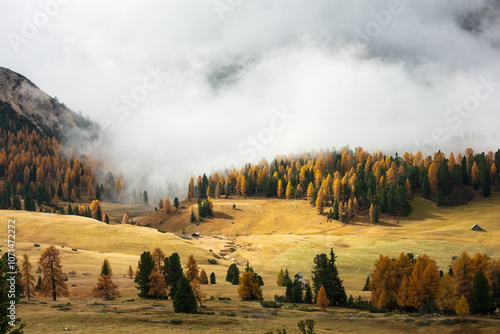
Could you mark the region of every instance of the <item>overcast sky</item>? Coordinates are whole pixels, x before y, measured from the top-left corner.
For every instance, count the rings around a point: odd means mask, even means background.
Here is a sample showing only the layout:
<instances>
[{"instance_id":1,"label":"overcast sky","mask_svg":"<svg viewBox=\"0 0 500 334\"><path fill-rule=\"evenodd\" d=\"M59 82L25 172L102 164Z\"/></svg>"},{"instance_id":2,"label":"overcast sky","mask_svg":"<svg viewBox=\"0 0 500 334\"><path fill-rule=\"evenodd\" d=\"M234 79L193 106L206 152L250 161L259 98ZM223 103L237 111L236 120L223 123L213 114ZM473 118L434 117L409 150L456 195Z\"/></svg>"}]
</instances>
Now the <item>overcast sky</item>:
<instances>
[{"instance_id":1,"label":"overcast sky","mask_svg":"<svg viewBox=\"0 0 500 334\"><path fill-rule=\"evenodd\" d=\"M188 175L272 157L306 150L358 145L371 151L381 149L388 153L422 150L462 151L470 145L477 151L498 149L500 141L500 38L499 1L353 1L269 0L71 1L42 0L38 1L3 1L0 5L0 64L26 76L44 91L103 125L115 137L112 145L94 148L120 164L125 173L140 175L143 181L164 186L166 178L179 181Z\"/></svg>"}]
</instances>

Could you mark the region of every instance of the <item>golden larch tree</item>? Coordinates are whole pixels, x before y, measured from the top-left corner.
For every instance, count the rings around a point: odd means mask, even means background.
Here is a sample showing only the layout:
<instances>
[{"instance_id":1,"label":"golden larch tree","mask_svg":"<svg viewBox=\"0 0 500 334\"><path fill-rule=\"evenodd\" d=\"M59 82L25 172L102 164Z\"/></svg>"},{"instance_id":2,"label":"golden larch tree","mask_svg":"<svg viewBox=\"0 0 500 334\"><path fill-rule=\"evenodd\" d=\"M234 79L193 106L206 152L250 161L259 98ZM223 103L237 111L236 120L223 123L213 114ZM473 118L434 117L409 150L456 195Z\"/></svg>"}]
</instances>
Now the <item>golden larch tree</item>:
<instances>
[{"instance_id":1,"label":"golden larch tree","mask_svg":"<svg viewBox=\"0 0 500 334\"><path fill-rule=\"evenodd\" d=\"M52 296L52 300L56 301L58 296L63 296L67 297L69 295L68 288L64 280L66 276L62 271L62 266L59 252L52 244L41 255L39 262L42 272L41 292L45 296Z\"/></svg>"},{"instance_id":2,"label":"golden larch tree","mask_svg":"<svg viewBox=\"0 0 500 334\"><path fill-rule=\"evenodd\" d=\"M162 210L164 205L164 202L162 198L160 198L158 204L158 210Z\"/></svg>"},{"instance_id":3,"label":"golden larch tree","mask_svg":"<svg viewBox=\"0 0 500 334\"><path fill-rule=\"evenodd\" d=\"M91 203L90 208L92 216L92 218L97 220L102 221L102 210L100 202L97 200L93 200Z\"/></svg>"},{"instance_id":4,"label":"golden larch tree","mask_svg":"<svg viewBox=\"0 0 500 334\"><path fill-rule=\"evenodd\" d=\"M195 260L193 255L190 255L188 258L188 262L186 266L187 271L186 273L186 277L190 282L194 280L195 279L199 278L199 271L196 260Z\"/></svg>"},{"instance_id":5,"label":"golden larch tree","mask_svg":"<svg viewBox=\"0 0 500 334\"><path fill-rule=\"evenodd\" d=\"M78 215L80 216L84 216L85 214L85 207L82 205L78 205Z\"/></svg>"},{"instance_id":6,"label":"golden larch tree","mask_svg":"<svg viewBox=\"0 0 500 334\"><path fill-rule=\"evenodd\" d=\"M110 300L120 296L120 291L119 293L118 286L112 280L112 270L108 260L105 259L102 266L101 273L97 280L96 286L92 289L92 293L93 293L95 297Z\"/></svg>"},{"instance_id":7,"label":"golden larch tree","mask_svg":"<svg viewBox=\"0 0 500 334\"><path fill-rule=\"evenodd\" d=\"M341 190L342 186L340 178L336 178L333 183L333 194L334 200L340 200L341 194Z\"/></svg>"},{"instance_id":8,"label":"golden larch tree","mask_svg":"<svg viewBox=\"0 0 500 334\"><path fill-rule=\"evenodd\" d=\"M31 273L32 266L29 260L29 256L25 253L23 255L23 260L20 267L22 278L21 282L23 286L24 290L24 292L29 301L31 297L35 296L35 289L36 281L34 277Z\"/></svg>"},{"instance_id":9,"label":"golden larch tree","mask_svg":"<svg viewBox=\"0 0 500 334\"><path fill-rule=\"evenodd\" d=\"M330 301L328 299L326 295L326 292L323 286L324 285L321 286L316 299L316 305L322 309L320 310L324 312L326 311L326 307L330 305Z\"/></svg>"},{"instance_id":10,"label":"golden larch tree","mask_svg":"<svg viewBox=\"0 0 500 334\"><path fill-rule=\"evenodd\" d=\"M159 247L155 247L152 253L152 257L154 262L155 268L155 270L161 273L163 272L164 263L165 257L165 255Z\"/></svg>"},{"instance_id":11,"label":"golden larch tree","mask_svg":"<svg viewBox=\"0 0 500 334\"><path fill-rule=\"evenodd\" d=\"M162 298L166 296L167 295L166 284L164 275L156 270L152 270L149 276L149 284L150 290L148 291L148 295L153 296L157 298Z\"/></svg>"},{"instance_id":12,"label":"golden larch tree","mask_svg":"<svg viewBox=\"0 0 500 334\"><path fill-rule=\"evenodd\" d=\"M350 197L347 204L347 214L348 218L352 217L353 213L352 199Z\"/></svg>"},{"instance_id":13,"label":"golden larch tree","mask_svg":"<svg viewBox=\"0 0 500 334\"><path fill-rule=\"evenodd\" d=\"M311 181L308 186L306 195L308 199L311 199L312 198L312 194L314 189L313 183Z\"/></svg>"},{"instance_id":14,"label":"golden larch tree","mask_svg":"<svg viewBox=\"0 0 500 334\"><path fill-rule=\"evenodd\" d=\"M166 213L168 213L172 211L172 205L170 199L169 200L168 196L164 202L164 209Z\"/></svg>"},{"instance_id":15,"label":"golden larch tree","mask_svg":"<svg viewBox=\"0 0 500 334\"><path fill-rule=\"evenodd\" d=\"M429 297L435 295L439 288L439 279L440 277L438 268L434 261L424 254L424 255L418 257L413 269L409 284L409 305L417 309L418 309L424 305L429 301Z\"/></svg>"},{"instance_id":16,"label":"golden larch tree","mask_svg":"<svg viewBox=\"0 0 500 334\"><path fill-rule=\"evenodd\" d=\"M203 268L200 272L199 279L199 283L202 284L208 284L208 278L206 273Z\"/></svg>"},{"instance_id":17,"label":"golden larch tree","mask_svg":"<svg viewBox=\"0 0 500 334\"><path fill-rule=\"evenodd\" d=\"M448 273L444 273L443 277L440 279L439 286L439 290L436 296L437 307L447 313L455 309L457 302L456 289L454 281L452 277Z\"/></svg>"},{"instance_id":18,"label":"golden larch tree","mask_svg":"<svg viewBox=\"0 0 500 334\"><path fill-rule=\"evenodd\" d=\"M456 295L463 295L467 297L470 293L472 289L472 285L474 277L474 267L472 259L469 256L467 252L463 252L455 261L452 267L453 273L453 277L455 282L456 288Z\"/></svg>"},{"instance_id":19,"label":"golden larch tree","mask_svg":"<svg viewBox=\"0 0 500 334\"><path fill-rule=\"evenodd\" d=\"M278 181L277 192L278 198L282 198L283 196L284 189L283 188L282 180L280 178Z\"/></svg>"},{"instance_id":20,"label":"golden larch tree","mask_svg":"<svg viewBox=\"0 0 500 334\"><path fill-rule=\"evenodd\" d=\"M374 209L373 202L370 206L369 213L369 219L371 224L374 224Z\"/></svg>"},{"instance_id":21,"label":"golden larch tree","mask_svg":"<svg viewBox=\"0 0 500 334\"><path fill-rule=\"evenodd\" d=\"M242 175L241 184L241 195L245 197L246 197L247 193L247 182L245 177L243 176Z\"/></svg>"},{"instance_id":22,"label":"golden larch tree","mask_svg":"<svg viewBox=\"0 0 500 334\"><path fill-rule=\"evenodd\" d=\"M428 172L428 176L431 192L432 194L436 194L438 187L437 177L438 167L437 163L433 162L432 162L429 168Z\"/></svg>"},{"instance_id":23,"label":"golden larch tree","mask_svg":"<svg viewBox=\"0 0 500 334\"><path fill-rule=\"evenodd\" d=\"M194 196L194 190L195 186L194 183L194 179L195 178L191 177L189 182L188 191L188 200L191 201L191 200Z\"/></svg>"},{"instance_id":24,"label":"golden larch tree","mask_svg":"<svg viewBox=\"0 0 500 334\"><path fill-rule=\"evenodd\" d=\"M398 275L395 270L396 262L391 259L387 256L379 255L379 258L375 261L374 270L370 277L373 288L371 292L371 299L373 304L380 308L391 308L395 307L397 303L396 298L400 286L400 282L398 279Z\"/></svg>"},{"instance_id":25,"label":"golden larch tree","mask_svg":"<svg viewBox=\"0 0 500 334\"><path fill-rule=\"evenodd\" d=\"M323 179L323 175L321 170L317 169L315 173L315 181L316 187L320 187L322 183Z\"/></svg>"},{"instance_id":26,"label":"golden larch tree","mask_svg":"<svg viewBox=\"0 0 500 334\"><path fill-rule=\"evenodd\" d=\"M217 183L214 195L214 199L215 197L216 199L220 197L221 191L221 184L219 183Z\"/></svg>"},{"instance_id":27,"label":"golden larch tree","mask_svg":"<svg viewBox=\"0 0 500 334\"><path fill-rule=\"evenodd\" d=\"M397 303L399 307L403 308L403 310L406 310L406 307L409 306L409 280L407 276L404 276L402 281L401 282L400 287L398 291L397 298Z\"/></svg>"},{"instance_id":28,"label":"golden larch tree","mask_svg":"<svg viewBox=\"0 0 500 334\"><path fill-rule=\"evenodd\" d=\"M497 172L497 168L495 164L496 163L492 163L490 170L491 181L493 185L494 184L496 177L498 170Z\"/></svg>"},{"instance_id":29,"label":"golden larch tree","mask_svg":"<svg viewBox=\"0 0 500 334\"><path fill-rule=\"evenodd\" d=\"M115 298L120 297L120 292L118 288L118 285L113 282L110 275L100 275L97 280L96 286L92 290L93 295L97 298L101 298L107 300L111 300Z\"/></svg>"},{"instance_id":30,"label":"golden larch tree","mask_svg":"<svg viewBox=\"0 0 500 334\"><path fill-rule=\"evenodd\" d=\"M257 279L252 271L246 271L240 276L239 281L238 294L242 300L262 300L262 291Z\"/></svg>"},{"instance_id":31,"label":"golden larch tree","mask_svg":"<svg viewBox=\"0 0 500 334\"><path fill-rule=\"evenodd\" d=\"M475 161L472 167L471 172L472 184L479 184L480 182L480 178L478 166L476 162Z\"/></svg>"},{"instance_id":32,"label":"golden larch tree","mask_svg":"<svg viewBox=\"0 0 500 334\"><path fill-rule=\"evenodd\" d=\"M293 198L293 188L290 181L288 181L286 189L286 199L289 200Z\"/></svg>"},{"instance_id":33,"label":"golden larch tree","mask_svg":"<svg viewBox=\"0 0 500 334\"><path fill-rule=\"evenodd\" d=\"M405 190L407 198L410 199L412 195L412 191L411 184L408 178L407 178L405 182Z\"/></svg>"},{"instance_id":34,"label":"golden larch tree","mask_svg":"<svg viewBox=\"0 0 500 334\"><path fill-rule=\"evenodd\" d=\"M200 307L201 306L203 301L206 297L206 293L205 293L202 291L199 279L198 280L197 278L190 282L191 289L192 289L196 299L199 303Z\"/></svg>"},{"instance_id":35,"label":"golden larch tree","mask_svg":"<svg viewBox=\"0 0 500 334\"><path fill-rule=\"evenodd\" d=\"M283 269L284 268L281 268L278 274L276 284L277 282L277 285L281 287L282 286L283 286L284 281L284 277L285 273Z\"/></svg>"},{"instance_id":36,"label":"golden larch tree","mask_svg":"<svg viewBox=\"0 0 500 334\"><path fill-rule=\"evenodd\" d=\"M489 284L491 285L492 283L492 279L494 279L492 276L491 260L490 259L486 254L482 253L477 253L473 256L472 260L474 271L473 273L474 277L480 271L482 271L487 279Z\"/></svg>"},{"instance_id":37,"label":"golden larch tree","mask_svg":"<svg viewBox=\"0 0 500 334\"><path fill-rule=\"evenodd\" d=\"M469 306L467 302L466 297L463 295L461 295L461 297L458 302L455 309L456 314L462 319L460 320L464 320L465 316L466 316L470 313Z\"/></svg>"},{"instance_id":38,"label":"golden larch tree","mask_svg":"<svg viewBox=\"0 0 500 334\"><path fill-rule=\"evenodd\" d=\"M90 182L89 181L87 188L88 195L90 199L94 199L96 196L95 188L94 187L92 183Z\"/></svg>"},{"instance_id":39,"label":"golden larch tree","mask_svg":"<svg viewBox=\"0 0 500 334\"><path fill-rule=\"evenodd\" d=\"M122 224L128 224L129 222L129 217L127 213L125 213L122 220Z\"/></svg>"},{"instance_id":40,"label":"golden larch tree","mask_svg":"<svg viewBox=\"0 0 500 334\"><path fill-rule=\"evenodd\" d=\"M317 195L316 203L316 207L319 214L322 214L324 209L325 195L325 193L323 189L320 189L320 190Z\"/></svg>"},{"instance_id":41,"label":"golden larch tree","mask_svg":"<svg viewBox=\"0 0 500 334\"><path fill-rule=\"evenodd\" d=\"M448 165L448 170L451 172L453 172L454 167L456 164L456 160L452 151L449 156Z\"/></svg>"},{"instance_id":42,"label":"golden larch tree","mask_svg":"<svg viewBox=\"0 0 500 334\"><path fill-rule=\"evenodd\" d=\"M123 191L123 188L121 180L122 179L118 179L116 182L115 187L115 191L119 198L120 198Z\"/></svg>"}]
</instances>

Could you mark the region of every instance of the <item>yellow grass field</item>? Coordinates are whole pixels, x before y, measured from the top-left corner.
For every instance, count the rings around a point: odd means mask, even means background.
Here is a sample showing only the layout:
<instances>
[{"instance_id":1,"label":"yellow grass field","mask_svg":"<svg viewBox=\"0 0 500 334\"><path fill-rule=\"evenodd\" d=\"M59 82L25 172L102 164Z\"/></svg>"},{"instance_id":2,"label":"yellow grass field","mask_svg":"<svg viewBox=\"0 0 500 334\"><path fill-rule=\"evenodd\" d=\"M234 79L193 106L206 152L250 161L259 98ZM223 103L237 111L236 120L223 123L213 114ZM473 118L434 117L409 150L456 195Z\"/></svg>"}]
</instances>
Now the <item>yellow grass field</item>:
<instances>
[{"instance_id":1,"label":"yellow grass field","mask_svg":"<svg viewBox=\"0 0 500 334\"><path fill-rule=\"evenodd\" d=\"M109 225L82 217L19 211L0 211L0 228L7 232L7 220L16 220L16 250L18 257L26 252L34 266L43 250L52 243L60 250L64 272L70 273L68 283L70 296L54 303L45 297L36 296L34 301L19 305L18 312L27 324L25 333L58 333L67 328L76 333L108 332L113 333L165 332L174 333L196 332L209 333L261 333L286 327L289 333L297 333L297 321L310 318L316 320L316 332L381 333L393 332L420 333L474 332L493 333L500 331L500 321L494 318L460 325L441 325L438 318L430 316L411 319L408 315L396 314L388 316L339 308L329 308L327 313L312 312L287 305L279 310L262 308L259 303L238 301L236 288L224 280L228 266L235 260L242 264L248 260L253 267L264 279L263 293L266 300L271 300L275 294L284 294L284 288L275 286L276 276L280 268L287 267L292 274L301 270L310 281L314 255L326 252L333 248L337 256L337 264L348 295L369 297L369 293L360 291L379 253L396 256L401 252L425 253L435 259L442 270L447 270L453 256L465 250L470 253L483 252L500 259L500 194L496 193L492 198L473 202L465 206L450 208L439 208L427 201L418 199L411 202L414 210L410 216L398 220L384 216L379 224L369 225L363 212L350 223L329 222L305 201L291 200L239 198L214 200L215 217L197 225L189 223L190 206L196 203L184 201L180 210L170 214L159 212L147 215L147 208L132 206L122 208L117 204L102 203L104 212L112 211L115 219L121 215L120 209L133 213L131 217L142 225L148 224L168 233L160 233L154 228L119 224ZM188 315L174 314L171 300L139 300L132 280L123 276L130 264L135 270L140 253L152 249L159 246L167 255L178 252L184 265L191 253L198 261L199 267L216 274L218 284L202 286L208 297L214 296L215 300L207 301L202 311L216 314ZM113 301L96 300L90 293L105 257L111 262L115 281L119 284L122 297ZM180 233L184 229L187 233L200 232L201 238L181 238L173 233ZM469 228L476 222L487 232L474 232ZM419 328L412 320L429 322L429 326ZM218 265L210 265L206 259L218 258ZM179 325L168 323L173 319L182 319L183 323ZM230 297L233 301L219 301L216 297Z\"/></svg>"}]
</instances>

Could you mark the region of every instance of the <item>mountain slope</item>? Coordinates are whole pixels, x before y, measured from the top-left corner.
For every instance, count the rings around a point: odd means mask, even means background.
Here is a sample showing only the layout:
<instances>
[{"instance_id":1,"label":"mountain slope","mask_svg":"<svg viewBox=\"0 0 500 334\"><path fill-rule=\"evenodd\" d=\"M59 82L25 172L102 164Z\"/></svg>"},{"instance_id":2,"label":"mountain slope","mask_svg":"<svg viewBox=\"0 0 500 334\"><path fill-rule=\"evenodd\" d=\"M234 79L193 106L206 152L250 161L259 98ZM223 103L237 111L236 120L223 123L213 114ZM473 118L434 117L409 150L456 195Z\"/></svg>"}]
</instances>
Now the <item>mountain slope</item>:
<instances>
[{"instance_id":1,"label":"mountain slope","mask_svg":"<svg viewBox=\"0 0 500 334\"><path fill-rule=\"evenodd\" d=\"M21 75L6 68L0 67L0 103L0 109L9 108L15 111L24 117L36 126L40 133L50 136L55 136L59 141L92 139L97 134L98 126L72 111L63 104L46 94L28 79Z\"/></svg>"}]
</instances>

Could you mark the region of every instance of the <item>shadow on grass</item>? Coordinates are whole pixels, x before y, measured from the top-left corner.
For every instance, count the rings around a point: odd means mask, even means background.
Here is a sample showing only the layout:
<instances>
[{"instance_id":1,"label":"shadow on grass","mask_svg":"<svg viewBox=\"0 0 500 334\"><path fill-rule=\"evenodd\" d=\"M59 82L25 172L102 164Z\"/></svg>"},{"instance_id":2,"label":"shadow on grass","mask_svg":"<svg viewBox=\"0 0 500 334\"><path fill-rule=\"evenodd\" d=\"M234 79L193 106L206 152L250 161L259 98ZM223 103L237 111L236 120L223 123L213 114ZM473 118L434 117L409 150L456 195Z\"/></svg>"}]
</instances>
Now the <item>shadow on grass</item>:
<instances>
[{"instance_id":1,"label":"shadow on grass","mask_svg":"<svg viewBox=\"0 0 500 334\"><path fill-rule=\"evenodd\" d=\"M234 217L228 214L221 212L215 212L213 218L226 219L234 219Z\"/></svg>"}]
</instances>

